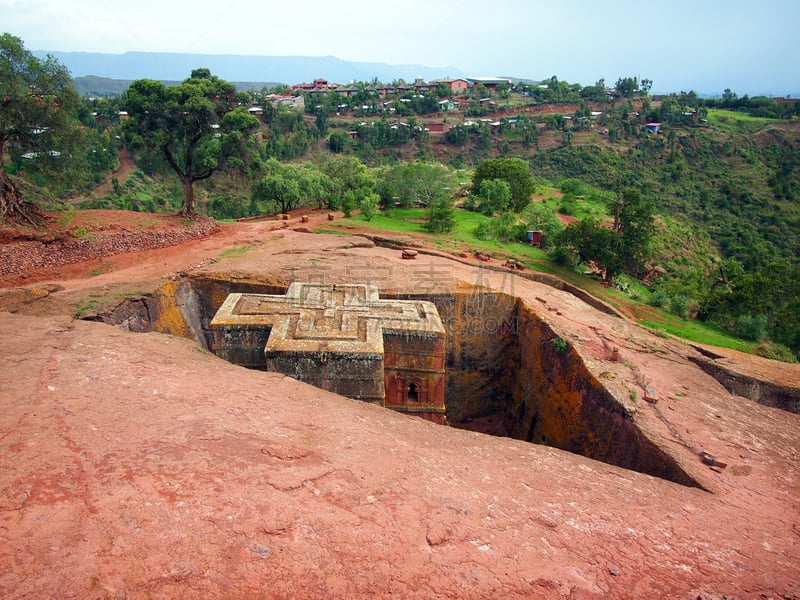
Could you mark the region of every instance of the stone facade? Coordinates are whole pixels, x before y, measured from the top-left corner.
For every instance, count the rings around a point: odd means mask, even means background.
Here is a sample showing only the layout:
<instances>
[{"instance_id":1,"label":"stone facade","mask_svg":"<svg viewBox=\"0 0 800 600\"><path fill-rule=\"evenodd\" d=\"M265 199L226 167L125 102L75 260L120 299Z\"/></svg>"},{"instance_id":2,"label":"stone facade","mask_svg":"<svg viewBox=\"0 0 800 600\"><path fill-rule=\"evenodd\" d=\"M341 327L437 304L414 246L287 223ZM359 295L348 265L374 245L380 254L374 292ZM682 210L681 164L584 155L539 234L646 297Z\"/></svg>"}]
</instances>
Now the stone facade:
<instances>
[{"instance_id":1,"label":"stone facade","mask_svg":"<svg viewBox=\"0 0 800 600\"><path fill-rule=\"evenodd\" d=\"M281 373L330 391L353 398L376 403L439 423L445 423L444 387L445 383L445 331L436 308L430 301L380 299L377 287L365 284L340 285L294 282L284 296L253 294L230 294L212 320L213 350L220 357L237 364Z\"/></svg>"}]
</instances>

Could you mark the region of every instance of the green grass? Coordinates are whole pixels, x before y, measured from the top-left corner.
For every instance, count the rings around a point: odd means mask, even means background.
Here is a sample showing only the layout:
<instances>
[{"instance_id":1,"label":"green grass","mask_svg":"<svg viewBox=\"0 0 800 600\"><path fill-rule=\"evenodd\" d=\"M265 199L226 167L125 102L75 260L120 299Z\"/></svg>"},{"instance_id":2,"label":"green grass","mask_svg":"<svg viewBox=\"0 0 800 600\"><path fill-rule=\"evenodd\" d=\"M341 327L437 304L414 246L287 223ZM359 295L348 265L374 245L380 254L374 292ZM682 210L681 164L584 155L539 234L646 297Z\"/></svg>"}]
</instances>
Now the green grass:
<instances>
[{"instance_id":1,"label":"green grass","mask_svg":"<svg viewBox=\"0 0 800 600\"><path fill-rule=\"evenodd\" d=\"M684 320L679 317L661 312L659 320L640 320L638 324L658 332L663 332L689 341L747 352L752 352L754 344L736 338L713 326L697 321Z\"/></svg>"},{"instance_id":2,"label":"green grass","mask_svg":"<svg viewBox=\"0 0 800 600\"><path fill-rule=\"evenodd\" d=\"M217 260L228 258L233 258L241 256L245 254L251 250L251 248L248 244L244 246L232 247L227 249L222 252L217 256Z\"/></svg>"},{"instance_id":3,"label":"green grass","mask_svg":"<svg viewBox=\"0 0 800 600\"><path fill-rule=\"evenodd\" d=\"M96 309L98 298L91 296L84 300L82 304L77 307L75 314L75 318L80 318L85 312Z\"/></svg>"},{"instance_id":4,"label":"green grass","mask_svg":"<svg viewBox=\"0 0 800 600\"><path fill-rule=\"evenodd\" d=\"M777 121L774 119L759 117L754 117L747 114L734 111L715 109L709 109L707 119L709 124L720 130L730 132L744 132L751 133Z\"/></svg>"},{"instance_id":5,"label":"green grass","mask_svg":"<svg viewBox=\"0 0 800 600\"><path fill-rule=\"evenodd\" d=\"M476 250L482 251L499 258L505 257L518 259L533 270L549 272L553 272L552 266L545 252L540 249L521 243L477 239L474 235L474 231L478 225L490 219L481 213L455 209L454 214L456 224L453 230L445 235L436 236L431 243L436 248L443 251L459 250L465 244ZM377 230L407 233L427 233L424 228L425 209L392 209L389 214L377 213L369 222L358 216L340 219L335 224L340 227L359 226L373 228Z\"/></svg>"},{"instance_id":6,"label":"green grass","mask_svg":"<svg viewBox=\"0 0 800 600\"><path fill-rule=\"evenodd\" d=\"M620 309L641 309L646 306L647 317L638 319L639 324L661 335L668 334L689 341L753 353L754 344L736 338L713 326L697 321L683 319L668 312L647 306L644 301L648 296L647 289L638 282L626 277L627 291L603 287L598 280L553 264L543 250L526 244L477 239L473 233L476 227L490 218L480 213L457 209L454 214L456 223L455 228L447 234L433 237L432 245L443 251L460 249L464 246L487 253L498 259L513 258L523 263L529 270L553 274ZM358 226L387 232L426 233L422 222L425 217L425 209L392 209L389 214L378 213L369 222L359 216L339 219L331 226L344 229L317 230L321 233L345 234L347 228Z\"/></svg>"},{"instance_id":7,"label":"green grass","mask_svg":"<svg viewBox=\"0 0 800 600\"><path fill-rule=\"evenodd\" d=\"M373 229L417 233L424 233L425 230L421 221L425 219L425 209L393 209L387 213L382 211L377 211L371 220L368 221L364 218L357 215L352 217L339 219L335 222L337 227L358 226L365 227Z\"/></svg>"},{"instance_id":8,"label":"green grass","mask_svg":"<svg viewBox=\"0 0 800 600\"><path fill-rule=\"evenodd\" d=\"M314 233L323 234L334 235L338 235L343 236L352 235L351 233L337 229L315 228L313 228Z\"/></svg>"}]
</instances>

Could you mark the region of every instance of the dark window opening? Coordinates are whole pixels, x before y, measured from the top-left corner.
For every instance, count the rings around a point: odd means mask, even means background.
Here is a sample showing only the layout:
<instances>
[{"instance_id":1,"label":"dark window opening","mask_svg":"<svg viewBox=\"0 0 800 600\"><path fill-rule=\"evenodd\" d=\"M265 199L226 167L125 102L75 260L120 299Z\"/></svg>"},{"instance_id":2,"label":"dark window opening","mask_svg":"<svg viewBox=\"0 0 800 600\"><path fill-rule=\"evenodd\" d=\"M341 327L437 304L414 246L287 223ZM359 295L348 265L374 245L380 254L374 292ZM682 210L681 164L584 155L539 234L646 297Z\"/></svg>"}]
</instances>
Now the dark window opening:
<instances>
[{"instance_id":1,"label":"dark window opening","mask_svg":"<svg viewBox=\"0 0 800 600\"><path fill-rule=\"evenodd\" d=\"M418 386L414 383L410 383L408 390L408 394L407 398L409 402L418 402Z\"/></svg>"}]
</instances>

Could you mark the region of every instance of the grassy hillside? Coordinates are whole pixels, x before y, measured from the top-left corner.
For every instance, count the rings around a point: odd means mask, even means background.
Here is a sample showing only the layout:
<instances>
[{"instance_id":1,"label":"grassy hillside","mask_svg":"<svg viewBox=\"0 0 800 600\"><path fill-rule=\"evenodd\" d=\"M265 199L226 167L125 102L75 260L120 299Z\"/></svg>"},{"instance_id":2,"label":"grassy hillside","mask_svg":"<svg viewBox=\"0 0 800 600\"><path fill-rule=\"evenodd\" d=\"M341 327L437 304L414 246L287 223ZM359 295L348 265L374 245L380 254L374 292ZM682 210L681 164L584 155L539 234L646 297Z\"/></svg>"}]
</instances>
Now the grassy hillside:
<instances>
[{"instance_id":1,"label":"grassy hillside","mask_svg":"<svg viewBox=\"0 0 800 600\"><path fill-rule=\"evenodd\" d=\"M330 157L355 156L367 165L378 184L387 167L400 161L434 162L456 168L458 187L468 182L473 167L489 156L525 158L545 197L550 194L552 207L571 219L606 216L606 204L623 188L631 186L656 203L657 233L651 243L649 291L639 297L682 317L697 317L756 341L768 336L800 352L798 257L800 253L800 122L796 118L774 119L730 110L690 108L684 99L542 103L511 94L489 107L471 100L453 112L390 116L372 113L367 103L340 110L341 114L304 114L281 107L262 126L261 141L245 176L224 172L197 186L199 205L213 215L228 218L276 211L274 206L251 199L250 189L272 157L285 162L310 162L323 172ZM136 176L107 197L93 200L88 206L120 207L144 210L168 210L180 201L180 191L170 173L153 155L137 157L139 166L154 179ZM519 245L473 234L483 216L470 212L459 219L457 230L439 242L440 246L461 242L478 243L497 252L519 251ZM376 215L370 227L421 229L418 222L395 210L391 217ZM542 271L555 268L543 252L519 258ZM660 122L658 133L648 131L647 122ZM330 151L336 136L336 154ZM442 126L444 133L431 133Z\"/></svg>"}]
</instances>

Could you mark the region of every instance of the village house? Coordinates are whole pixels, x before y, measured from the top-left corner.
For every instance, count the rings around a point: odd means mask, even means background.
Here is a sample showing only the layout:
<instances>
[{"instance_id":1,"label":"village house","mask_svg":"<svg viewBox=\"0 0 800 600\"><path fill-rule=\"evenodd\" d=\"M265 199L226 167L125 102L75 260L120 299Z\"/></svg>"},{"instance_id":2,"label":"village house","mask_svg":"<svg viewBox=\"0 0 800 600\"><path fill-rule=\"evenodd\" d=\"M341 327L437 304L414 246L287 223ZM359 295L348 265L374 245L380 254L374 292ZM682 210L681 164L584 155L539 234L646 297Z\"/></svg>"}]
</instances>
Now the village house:
<instances>
[{"instance_id":1,"label":"village house","mask_svg":"<svg viewBox=\"0 0 800 600\"><path fill-rule=\"evenodd\" d=\"M294 91L309 92L313 91L322 92L327 92L329 88L329 82L322 78L317 78L311 83L300 83L293 85L290 89Z\"/></svg>"},{"instance_id":2,"label":"village house","mask_svg":"<svg viewBox=\"0 0 800 600\"><path fill-rule=\"evenodd\" d=\"M491 77L477 77L475 78L468 78L469 83L473 86L482 85L488 92L496 92L499 85L506 85L510 88L512 84L512 79Z\"/></svg>"},{"instance_id":3,"label":"village house","mask_svg":"<svg viewBox=\"0 0 800 600\"><path fill-rule=\"evenodd\" d=\"M466 93L469 87L469 82L464 79L459 79L444 78L442 79L434 79L431 83L435 85L445 85L448 89L456 94L461 94Z\"/></svg>"},{"instance_id":4,"label":"village house","mask_svg":"<svg viewBox=\"0 0 800 600\"><path fill-rule=\"evenodd\" d=\"M414 81L414 88L415 92L419 93L423 93L432 90L430 89L435 89L436 85L435 84L426 82L423 78L419 77Z\"/></svg>"}]
</instances>

